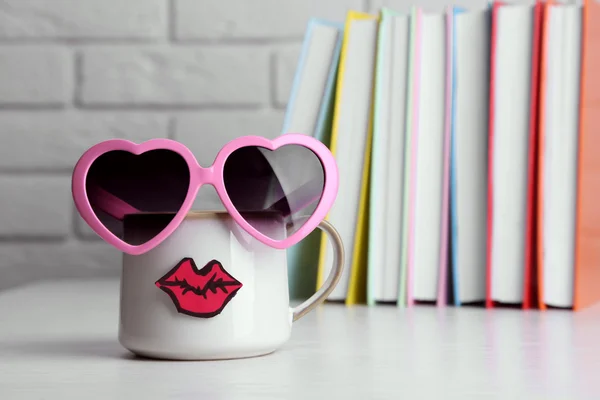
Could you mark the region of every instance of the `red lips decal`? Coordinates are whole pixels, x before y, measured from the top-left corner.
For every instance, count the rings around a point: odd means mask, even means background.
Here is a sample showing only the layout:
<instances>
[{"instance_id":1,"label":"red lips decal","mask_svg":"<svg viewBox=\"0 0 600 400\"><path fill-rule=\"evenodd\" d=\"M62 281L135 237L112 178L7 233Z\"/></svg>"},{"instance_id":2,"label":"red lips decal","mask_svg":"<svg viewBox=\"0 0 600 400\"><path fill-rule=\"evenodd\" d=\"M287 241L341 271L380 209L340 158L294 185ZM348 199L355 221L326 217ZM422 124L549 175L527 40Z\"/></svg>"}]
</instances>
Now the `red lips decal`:
<instances>
[{"instance_id":1,"label":"red lips decal","mask_svg":"<svg viewBox=\"0 0 600 400\"><path fill-rule=\"evenodd\" d=\"M209 318L218 315L237 293L243 285L229 274L218 261L212 260L199 270L193 259L185 257L177 265L155 283L157 287L168 294L179 312L191 316L203 318Z\"/></svg>"}]
</instances>

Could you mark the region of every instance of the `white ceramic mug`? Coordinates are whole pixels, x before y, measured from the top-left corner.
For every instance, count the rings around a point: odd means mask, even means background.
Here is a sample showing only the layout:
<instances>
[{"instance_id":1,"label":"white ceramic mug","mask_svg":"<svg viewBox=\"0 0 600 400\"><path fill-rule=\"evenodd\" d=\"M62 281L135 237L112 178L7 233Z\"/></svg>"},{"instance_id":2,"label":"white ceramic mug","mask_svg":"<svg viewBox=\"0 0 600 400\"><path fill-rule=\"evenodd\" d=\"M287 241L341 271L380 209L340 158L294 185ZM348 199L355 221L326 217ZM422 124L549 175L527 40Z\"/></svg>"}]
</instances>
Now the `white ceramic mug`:
<instances>
[{"instance_id":1,"label":"white ceramic mug","mask_svg":"<svg viewBox=\"0 0 600 400\"><path fill-rule=\"evenodd\" d=\"M147 253L140 255L123 254L120 307L119 341L125 348L138 355L153 358L187 360L202 360L250 357L271 353L283 345L291 335L292 323L324 301L338 282L342 272L344 252L340 237L328 222L323 221L319 226L328 236L335 249L336 256L329 276L320 289L311 297L295 308L290 308L289 300L286 251L272 248L260 242L241 229L226 212L190 212L178 228L162 243ZM140 235L140 226L151 226L151 218L140 223L139 216L132 230L125 221L125 235Z\"/></svg>"}]
</instances>

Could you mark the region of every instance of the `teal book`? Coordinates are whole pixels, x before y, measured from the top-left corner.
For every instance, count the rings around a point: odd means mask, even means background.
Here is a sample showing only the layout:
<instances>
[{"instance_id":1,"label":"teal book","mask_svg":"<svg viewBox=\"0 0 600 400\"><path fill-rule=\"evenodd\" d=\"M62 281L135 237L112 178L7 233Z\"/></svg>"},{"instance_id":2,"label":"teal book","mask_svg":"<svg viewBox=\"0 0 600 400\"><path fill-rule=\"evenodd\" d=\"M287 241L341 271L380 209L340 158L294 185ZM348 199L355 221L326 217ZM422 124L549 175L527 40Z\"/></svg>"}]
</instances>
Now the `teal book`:
<instances>
[{"instance_id":1,"label":"teal book","mask_svg":"<svg viewBox=\"0 0 600 400\"><path fill-rule=\"evenodd\" d=\"M336 81L344 27L343 23L337 23L315 18L310 20L307 27L296 69L283 123L282 134L291 133L299 133L313 136L328 146L330 140ZM317 229L300 242L287 250L288 266L288 275L291 299L304 299L310 297L314 292L317 280L317 275L321 237L322 233Z\"/></svg>"},{"instance_id":2,"label":"teal book","mask_svg":"<svg viewBox=\"0 0 600 400\"><path fill-rule=\"evenodd\" d=\"M455 305L460 307L460 297L458 293L458 281L457 246L458 240L457 197L457 180L456 159L457 155L456 146L456 89L457 85L456 62L455 56L452 61L452 70L451 75L452 79L451 134L451 150L450 173L450 228L451 232L450 239L450 259L451 273L452 291L451 296ZM456 29L453 29L452 36L452 53L456 55L456 45L457 37ZM453 10L453 24L456 28L457 16L464 10L455 7Z\"/></svg>"}]
</instances>

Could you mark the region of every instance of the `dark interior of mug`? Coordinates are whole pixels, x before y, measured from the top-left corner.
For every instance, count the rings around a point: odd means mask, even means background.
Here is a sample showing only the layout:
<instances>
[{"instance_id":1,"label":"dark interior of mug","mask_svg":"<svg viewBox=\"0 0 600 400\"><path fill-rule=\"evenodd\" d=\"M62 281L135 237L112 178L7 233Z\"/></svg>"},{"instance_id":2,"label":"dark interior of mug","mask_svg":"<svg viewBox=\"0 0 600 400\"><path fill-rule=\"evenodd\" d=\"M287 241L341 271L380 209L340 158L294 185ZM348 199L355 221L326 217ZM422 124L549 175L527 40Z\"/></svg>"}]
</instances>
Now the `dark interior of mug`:
<instances>
[{"instance_id":1,"label":"dark interior of mug","mask_svg":"<svg viewBox=\"0 0 600 400\"><path fill-rule=\"evenodd\" d=\"M150 240L154 237L171 221L174 216L172 213L140 213L136 214L130 214L126 216L123 222L124 240L128 243L144 243ZM261 226L264 232L268 233L268 236L276 240L282 240L286 237L285 232L282 228L283 222L279 213L264 211L257 212L248 212L244 213L244 217L254 226ZM185 217L186 220L200 219L213 219L218 218L222 224L232 235L236 237L238 242L244 244L248 244L253 241L250 239L249 234L243 230L225 210L221 211L191 211ZM213 235L215 241L219 240L219 235Z\"/></svg>"},{"instance_id":2,"label":"dark interior of mug","mask_svg":"<svg viewBox=\"0 0 600 400\"><path fill-rule=\"evenodd\" d=\"M188 192L190 177L188 165L180 155L170 150L158 149L137 155L121 150L108 152L97 158L90 167L86 179L86 192L94 212L103 225L119 238L132 245L140 245L154 237L168 225L182 205ZM152 226L143 226L144 235L124 236L123 222L126 216L141 213L154 213L163 215L157 222L153 222Z\"/></svg>"},{"instance_id":3,"label":"dark interior of mug","mask_svg":"<svg viewBox=\"0 0 600 400\"><path fill-rule=\"evenodd\" d=\"M139 213L126 215L122 223L123 229L123 239L126 243L135 244L142 244L147 242L158 235L171 221L174 217L176 213Z\"/></svg>"}]
</instances>

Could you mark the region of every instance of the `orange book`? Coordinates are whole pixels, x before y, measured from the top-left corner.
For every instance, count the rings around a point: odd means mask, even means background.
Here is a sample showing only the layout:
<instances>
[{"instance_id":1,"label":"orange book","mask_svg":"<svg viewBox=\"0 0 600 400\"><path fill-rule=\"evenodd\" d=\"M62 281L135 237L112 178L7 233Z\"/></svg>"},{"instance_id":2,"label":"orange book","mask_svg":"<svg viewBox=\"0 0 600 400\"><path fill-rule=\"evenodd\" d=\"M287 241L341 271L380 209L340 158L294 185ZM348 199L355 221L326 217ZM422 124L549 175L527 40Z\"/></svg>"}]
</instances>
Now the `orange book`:
<instances>
[{"instance_id":1,"label":"orange book","mask_svg":"<svg viewBox=\"0 0 600 400\"><path fill-rule=\"evenodd\" d=\"M600 196L600 72L600 6L596 1L586 0L584 4L582 61L580 94L580 139L578 163L577 196L576 228L575 243L575 287L574 306L575 310L586 307L600 300L600 208L598 204Z\"/></svg>"},{"instance_id":2,"label":"orange book","mask_svg":"<svg viewBox=\"0 0 600 400\"><path fill-rule=\"evenodd\" d=\"M586 0L583 7L575 11L581 13L581 40L580 70L578 86L579 92L574 101L567 103L574 108L575 128L575 140L559 143L562 148L569 146L571 156L569 160L573 174L573 184L565 189L575 194L569 198L573 205L573 215L567 224L561 224L557 230L553 224L544 231L544 224L550 224L547 218L556 218L560 211L550 208L549 188L555 181L554 177L548 179L548 188L544 183L544 175L553 165L546 166L546 159L553 156L551 143L553 139L550 119L552 110L547 104L556 98L556 88L551 86L548 68L542 68L542 78L540 110L539 164L538 213L538 298L541 309L546 309L548 304L564 308L571 308L576 311L600 301L600 209L597 204L600 194L600 158L597 153L600 148L600 77L600 55L597 51L600 47L600 5L593 1ZM560 26L560 17L555 17L558 22L553 23L560 27L551 32L550 24L551 12L547 12L544 33L543 67L550 64L552 55L551 46L558 55L553 57L568 57L555 42L555 38L565 39L574 35L564 31L566 25ZM544 250L543 244L547 239L544 235L556 235L565 225L572 230L572 243L560 258L548 253L555 250L551 240ZM574 43L562 43L563 49L571 49ZM550 7L562 7L551 3L545 6L551 11ZM554 243L566 242L558 237ZM562 141L570 138L563 133ZM563 126L571 127L567 123L559 128L564 132ZM544 256L553 260L554 264L550 263ZM556 86L559 78L551 84ZM552 211L544 213L545 207ZM552 289L553 294L551 299L549 293ZM557 257L562 262L555 262ZM550 274L555 274L551 281ZM564 87L560 95L565 93ZM558 269L556 263L563 268Z\"/></svg>"}]
</instances>

